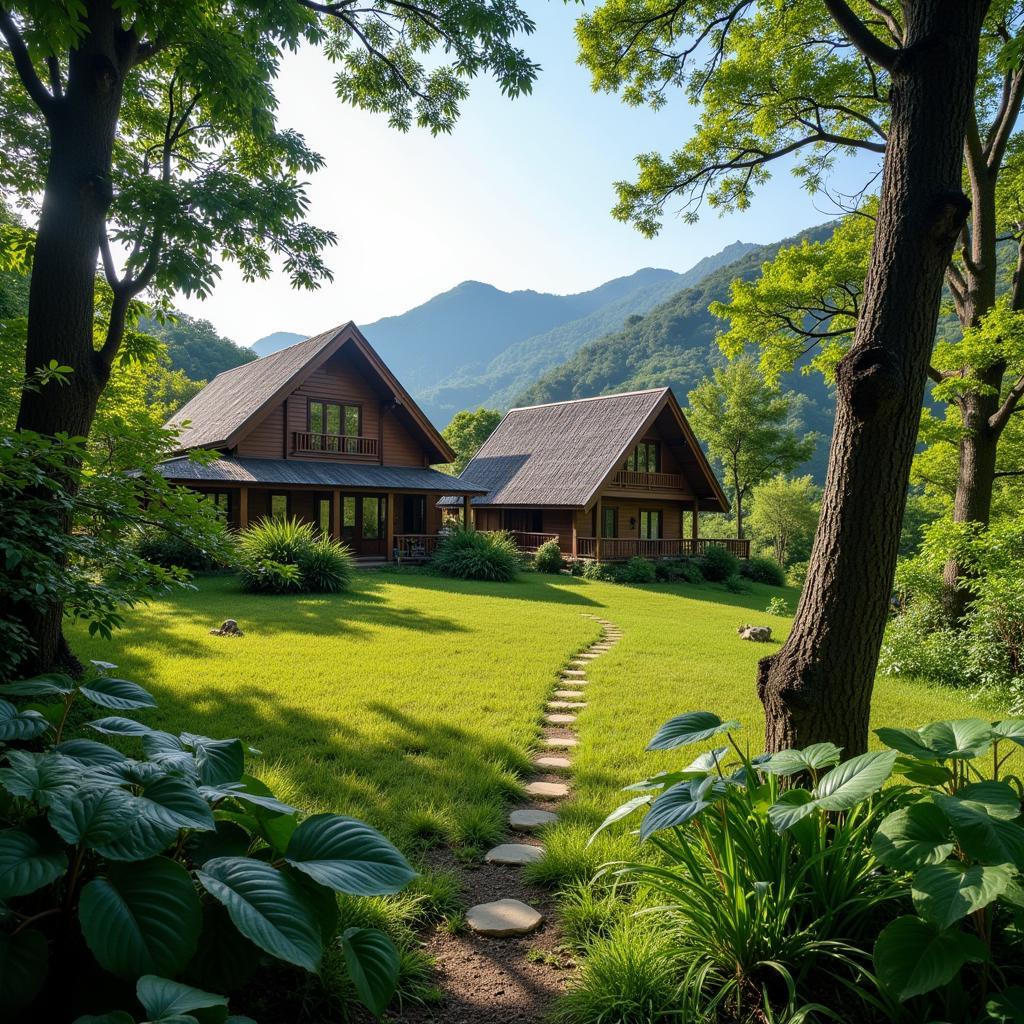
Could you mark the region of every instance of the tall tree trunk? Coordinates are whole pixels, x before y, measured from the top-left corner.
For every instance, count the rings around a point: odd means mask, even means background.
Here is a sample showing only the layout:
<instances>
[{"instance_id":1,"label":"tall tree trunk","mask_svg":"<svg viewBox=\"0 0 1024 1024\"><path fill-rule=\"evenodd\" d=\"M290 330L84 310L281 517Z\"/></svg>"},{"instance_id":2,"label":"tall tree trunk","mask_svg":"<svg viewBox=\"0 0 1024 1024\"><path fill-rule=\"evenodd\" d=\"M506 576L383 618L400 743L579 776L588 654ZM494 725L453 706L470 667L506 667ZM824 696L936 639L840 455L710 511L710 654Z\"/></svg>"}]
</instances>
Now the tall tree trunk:
<instances>
[{"instance_id":1,"label":"tall tree trunk","mask_svg":"<svg viewBox=\"0 0 1024 1024\"><path fill-rule=\"evenodd\" d=\"M970 205L961 190L961 152L976 79L979 38L986 0L920 0L906 4L906 41L891 70L891 120L873 248L865 288L864 304L852 347L837 369L835 425L820 521L813 546L807 581L790 635L779 652L759 663L758 691L766 712L766 748L770 751L831 739L851 755L866 750L872 688L890 597L908 481L946 266Z\"/></svg>"},{"instance_id":2,"label":"tall tree trunk","mask_svg":"<svg viewBox=\"0 0 1024 1024\"><path fill-rule=\"evenodd\" d=\"M94 301L99 244L111 198L112 151L121 102L122 37L114 8L105 1L90 4L88 30L69 57L67 88L49 116L51 150L31 272L25 373L30 374L54 360L73 369L66 383L52 382L37 390L23 391L16 427L46 435L62 433L83 437L89 434L100 395L109 377L109 362L94 347ZM39 671L54 667L77 667L62 634L63 606L54 601L42 614L29 611L23 616L37 649L23 668ZM55 527L67 532L72 524L61 518Z\"/></svg>"}]
</instances>

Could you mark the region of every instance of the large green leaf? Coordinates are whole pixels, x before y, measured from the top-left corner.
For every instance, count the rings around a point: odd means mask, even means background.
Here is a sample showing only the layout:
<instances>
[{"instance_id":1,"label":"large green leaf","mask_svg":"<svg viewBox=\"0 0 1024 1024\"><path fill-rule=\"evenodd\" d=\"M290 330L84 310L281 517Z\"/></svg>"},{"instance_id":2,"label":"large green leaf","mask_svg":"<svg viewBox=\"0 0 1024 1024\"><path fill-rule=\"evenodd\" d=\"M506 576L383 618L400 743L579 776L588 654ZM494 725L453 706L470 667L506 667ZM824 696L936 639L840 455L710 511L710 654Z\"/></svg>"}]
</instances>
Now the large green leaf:
<instances>
[{"instance_id":1,"label":"large green leaf","mask_svg":"<svg viewBox=\"0 0 1024 1024\"><path fill-rule=\"evenodd\" d=\"M994 723L991 728L994 738L999 739L1008 739L1019 745L1024 746L1024 718L1019 718L1015 719L1009 719Z\"/></svg>"},{"instance_id":2,"label":"large green leaf","mask_svg":"<svg viewBox=\"0 0 1024 1024\"><path fill-rule=\"evenodd\" d=\"M870 752L856 756L836 767L822 777L812 792L816 806L822 810L833 811L847 810L874 794L890 776L897 755L894 750Z\"/></svg>"},{"instance_id":3,"label":"large green leaf","mask_svg":"<svg viewBox=\"0 0 1024 1024\"><path fill-rule=\"evenodd\" d=\"M90 728L104 734L126 736L144 736L154 732L151 728L139 722L119 716L111 716L86 723Z\"/></svg>"},{"instance_id":4,"label":"large green leaf","mask_svg":"<svg viewBox=\"0 0 1024 1024\"><path fill-rule=\"evenodd\" d=\"M46 978L48 966L48 945L45 935L35 928L27 928L12 934L0 934L0 1008L9 1011L17 1010L29 1004L42 987Z\"/></svg>"},{"instance_id":5,"label":"large green leaf","mask_svg":"<svg viewBox=\"0 0 1024 1024\"><path fill-rule=\"evenodd\" d=\"M7 829L0 832L0 900L29 894L51 883L61 876L68 866L67 858L62 848L53 843L47 843L34 835L19 829Z\"/></svg>"},{"instance_id":6,"label":"large green leaf","mask_svg":"<svg viewBox=\"0 0 1024 1024\"><path fill-rule=\"evenodd\" d=\"M81 784L82 775L81 766L74 761L54 752L38 753L22 750L11 750L8 754L8 767L0 769L0 784L12 795L46 807L62 796L68 794Z\"/></svg>"},{"instance_id":7,"label":"large green leaf","mask_svg":"<svg viewBox=\"0 0 1024 1024\"><path fill-rule=\"evenodd\" d=\"M74 682L67 674L53 673L0 685L0 694L7 696L31 696L35 697L50 696L67 696L74 688Z\"/></svg>"},{"instance_id":8,"label":"large green leaf","mask_svg":"<svg viewBox=\"0 0 1024 1024\"><path fill-rule=\"evenodd\" d=\"M393 894L403 888L416 874L401 853L380 833L365 823L349 817L331 814L319 814L306 819L299 824L292 834L285 853L288 863L323 885L342 893L364 896Z\"/></svg>"},{"instance_id":9,"label":"large green leaf","mask_svg":"<svg viewBox=\"0 0 1024 1024\"><path fill-rule=\"evenodd\" d=\"M937 754L923 740L918 730L907 728L885 727L874 730L875 734L883 744L902 753L911 757L926 760L937 760Z\"/></svg>"},{"instance_id":10,"label":"large green leaf","mask_svg":"<svg viewBox=\"0 0 1024 1024\"><path fill-rule=\"evenodd\" d=\"M1004 820L1011 821L1019 817L1021 810L1021 802L1015 790L1005 782L990 780L983 780L963 787L956 793L960 799L983 805L991 816Z\"/></svg>"},{"instance_id":11,"label":"large green leaf","mask_svg":"<svg viewBox=\"0 0 1024 1024\"><path fill-rule=\"evenodd\" d=\"M114 861L137 861L152 858L166 851L178 838L178 829L142 814L143 803L137 797L129 796L132 818L127 819L124 827L114 836L94 844L94 849L104 857Z\"/></svg>"},{"instance_id":12,"label":"large green leaf","mask_svg":"<svg viewBox=\"0 0 1024 1024\"><path fill-rule=\"evenodd\" d=\"M932 922L913 916L904 916L894 920L882 930L874 947L873 956L875 972L884 986L902 1001L943 986L954 978L965 963L985 961L988 951L977 937L954 929L943 929Z\"/></svg>"},{"instance_id":13,"label":"large green leaf","mask_svg":"<svg viewBox=\"0 0 1024 1024\"><path fill-rule=\"evenodd\" d=\"M192 1011L228 1005L226 997L201 990L163 977L158 977L150 974L139 978L136 987L137 998L153 1021L158 1021L188 1014Z\"/></svg>"},{"instance_id":14,"label":"large green leaf","mask_svg":"<svg viewBox=\"0 0 1024 1024\"><path fill-rule=\"evenodd\" d=\"M183 733L180 738L187 746L192 746L201 781L204 785L215 786L238 782L242 778L244 770L244 748L239 739L216 740L193 734Z\"/></svg>"},{"instance_id":15,"label":"large green leaf","mask_svg":"<svg viewBox=\"0 0 1024 1024\"><path fill-rule=\"evenodd\" d=\"M133 710L146 707L156 707L156 702L150 693L140 686L127 680L104 676L99 676L82 685L79 689L80 693L95 704L113 710Z\"/></svg>"},{"instance_id":16,"label":"large green leaf","mask_svg":"<svg viewBox=\"0 0 1024 1024\"><path fill-rule=\"evenodd\" d=\"M197 777L198 771L193 753L185 748L176 735L162 731L153 731L142 737L142 745L147 759L169 771L174 771L188 776Z\"/></svg>"},{"instance_id":17,"label":"large green leaf","mask_svg":"<svg viewBox=\"0 0 1024 1024\"><path fill-rule=\"evenodd\" d=\"M652 802L654 794L648 793L632 798L618 807L609 814L591 836L588 845L596 838L599 833L612 824L628 816L638 809Z\"/></svg>"},{"instance_id":18,"label":"large green leaf","mask_svg":"<svg viewBox=\"0 0 1024 1024\"><path fill-rule=\"evenodd\" d=\"M958 862L946 862L922 867L914 877L912 885L912 898L919 914L943 928L950 927L967 915L990 904L1008 887L1016 872L1012 865L1007 864L990 866L978 865L965 866Z\"/></svg>"},{"instance_id":19,"label":"large green leaf","mask_svg":"<svg viewBox=\"0 0 1024 1024\"><path fill-rule=\"evenodd\" d=\"M130 794L118 787L87 784L75 791L54 801L48 812L48 821L61 838L71 845L81 844L94 847L113 841L128 830L138 817L138 811Z\"/></svg>"},{"instance_id":20,"label":"large green leaf","mask_svg":"<svg viewBox=\"0 0 1024 1024\"><path fill-rule=\"evenodd\" d=\"M109 766L127 760L127 756L120 751L102 742L86 739L73 739L58 744L53 750L65 757L70 759L85 767Z\"/></svg>"},{"instance_id":21,"label":"large green leaf","mask_svg":"<svg viewBox=\"0 0 1024 1024\"><path fill-rule=\"evenodd\" d=\"M200 794L192 780L176 776L164 776L147 783L138 798L140 813L151 821L177 829L212 830L214 826L213 814L209 806Z\"/></svg>"},{"instance_id":22,"label":"large green leaf","mask_svg":"<svg viewBox=\"0 0 1024 1024\"><path fill-rule=\"evenodd\" d=\"M112 1011L108 1013L98 1014L88 1014L76 1018L73 1024L135 1024L135 1021L131 1014L125 1011Z\"/></svg>"},{"instance_id":23,"label":"large green leaf","mask_svg":"<svg viewBox=\"0 0 1024 1024\"><path fill-rule=\"evenodd\" d=\"M815 811L816 805L811 793L807 790L802 788L794 788L786 791L779 797L778 801L768 809L768 817L776 831L781 833L791 828Z\"/></svg>"},{"instance_id":24,"label":"large green leaf","mask_svg":"<svg viewBox=\"0 0 1024 1024\"><path fill-rule=\"evenodd\" d=\"M970 718L932 723L919 730L922 740L941 759L971 759L980 755L990 748L993 736L991 723L977 718Z\"/></svg>"},{"instance_id":25,"label":"large green leaf","mask_svg":"<svg viewBox=\"0 0 1024 1024\"><path fill-rule=\"evenodd\" d=\"M0 699L0 741L21 740L30 740L42 734L50 727L46 718L37 711L28 709L20 711L15 705L5 700Z\"/></svg>"},{"instance_id":26,"label":"large green leaf","mask_svg":"<svg viewBox=\"0 0 1024 1024\"><path fill-rule=\"evenodd\" d=\"M889 814L881 823L872 841L872 851L879 861L889 867L910 872L926 865L941 863L951 854L955 847L951 834L949 821L940 808L929 802L918 802Z\"/></svg>"},{"instance_id":27,"label":"large green leaf","mask_svg":"<svg viewBox=\"0 0 1024 1024\"><path fill-rule=\"evenodd\" d=\"M949 819L956 837L964 851L971 858L989 864L1014 863L1019 870L1024 870L1024 828L1016 823L993 817L984 804L944 794L934 794L933 799Z\"/></svg>"},{"instance_id":28,"label":"large green leaf","mask_svg":"<svg viewBox=\"0 0 1024 1024\"><path fill-rule=\"evenodd\" d=\"M197 877L206 890L226 907L236 928L256 945L273 956L315 972L318 968L322 954L321 936L315 914L298 884L267 863L249 858L224 857L207 861L197 873Z\"/></svg>"},{"instance_id":29,"label":"large green leaf","mask_svg":"<svg viewBox=\"0 0 1024 1024\"><path fill-rule=\"evenodd\" d=\"M894 766L893 773L909 782L928 787L939 787L944 785L952 779L953 775L949 768L933 761L924 761L917 758L902 755L897 757Z\"/></svg>"},{"instance_id":30,"label":"large green leaf","mask_svg":"<svg viewBox=\"0 0 1024 1024\"><path fill-rule=\"evenodd\" d=\"M828 766L838 764L841 754L841 749L828 741L811 745L802 749L787 749L774 754L769 760L759 766L761 771L780 776L790 776L801 772L818 771Z\"/></svg>"},{"instance_id":31,"label":"large green leaf","mask_svg":"<svg viewBox=\"0 0 1024 1024\"><path fill-rule=\"evenodd\" d=\"M378 929L358 928L349 928L342 935L342 947L350 976L359 999L375 1016L379 1017L387 1007L396 989L399 975L400 961L398 953L389 937Z\"/></svg>"},{"instance_id":32,"label":"large green leaf","mask_svg":"<svg viewBox=\"0 0 1024 1024\"><path fill-rule=\"evenodd\" d=\"M724 721L713 713L701 711L682 714L671 719L660 728L647 746L646 750L659 750L670 749L705 740L725 732L740 729L741 723L737 720Z\"/></svg>"},{"instance_id":33,"label":"large green leaf","mask_svg":"<svg viewBox=\"0 0 1024 1024\"><path fill-rule=\"evenodd\" d=\"M713 804L726 790L726 784L711 777L704 779L684 782L672 787L661 794L655 799L640 825L640 838L644 840L660 829L682 825L698 815Z\"/></svg>"},{"instance_id":34,"label":"large green leaf","mask_svg":"<svg viewBox=\"0 0 1024 1024\"><path fill-rule=\"evenodd\" d=\"M103 877L94 878L83 887L79 905L79 918L83 936L96 959L106 970L128 980L147 974L175 975L183 969L196 949L201 925L201 905L190 876L185 868L169 859L160 857L147 861L110 865Z\"/></svg>"}]
</instances>

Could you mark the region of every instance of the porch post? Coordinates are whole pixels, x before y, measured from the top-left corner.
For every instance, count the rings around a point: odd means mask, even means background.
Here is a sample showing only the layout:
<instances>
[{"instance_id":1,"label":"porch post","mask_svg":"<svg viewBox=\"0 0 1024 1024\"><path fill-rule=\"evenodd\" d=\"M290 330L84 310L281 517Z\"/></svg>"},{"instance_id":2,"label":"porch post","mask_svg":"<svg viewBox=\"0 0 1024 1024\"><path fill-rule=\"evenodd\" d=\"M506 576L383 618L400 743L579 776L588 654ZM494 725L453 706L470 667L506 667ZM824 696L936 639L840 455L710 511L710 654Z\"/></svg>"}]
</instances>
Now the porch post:
<instances>
[{"instance_id":1,"label":"porch post","mask_svg":"<svg viewBox=\"0 0 1024 1024\"><path fill-rule=\"evenodd\" d=\"M388 491L386 502L386 544L385 559L389 561L393 560L395 530L394 525L394 510L395 504L393 491Z\"/></svg>"},{"instance_id":2,"label":"porch post","mask_svg":"<svg viewBox=\"0 0 1024 1024\"><path fill-rule=\"evenodd\" d=\"M698 522L699 512L699 501L695 498L692 503L692 512L691 535L692 540L696 541L699 536L699 526Z\"/></svg>"},{"instance_id":3,"label":"porch post","mask_svg":"<svg viewBox=\"0 0 1024 1024\"><path fill-rule=\"evenodd\" d=\"M577 559L577 552L578 548L577 537L577 515L575 510L573 510L572 517L572 542L571 554L574 561Z\"/></svg>"},{"instance_id":4,"label":"porch post","mask_svg":"<svg viewBox=\"0 0 1024 1024\"><path fill-rule=\"evenodd\" d=\"M471 496L467 494L468 495L463 495L463 524L466 529L471 525Z\"/></svg>"},{"instance_id":5,"label":"porch post","mask_svg":"<svg viewBox=\"0 0 1024 1024\"><path fill-rule=\"evenodd\" d=\"M342 525L341 522L341 492L339 488L334 488L332 492L331 532L333 540L340 541Z\"/></svg>"},{"instance_id":6,"label":"porch post","mask_svg":"<svg viewBox=\"0 0 1024 1024\"><path fill-rule=\"evenodd\" d=\"M240 487L239 502L239 530L243 531L247 529L249 524L249 510L248 506L249 488L244 485Z\"/></svg>"},{"instance_id":7,"label":"porch post","mask_svg":"<svg viewBox=\"0 0 1024 1024\"><path fill-rule=\"evenodd\" d=\"M599 495L595 508L595 560L601 562L602 546L603 519L602 506L602 499Z\"/></svg>"}]
</instances>

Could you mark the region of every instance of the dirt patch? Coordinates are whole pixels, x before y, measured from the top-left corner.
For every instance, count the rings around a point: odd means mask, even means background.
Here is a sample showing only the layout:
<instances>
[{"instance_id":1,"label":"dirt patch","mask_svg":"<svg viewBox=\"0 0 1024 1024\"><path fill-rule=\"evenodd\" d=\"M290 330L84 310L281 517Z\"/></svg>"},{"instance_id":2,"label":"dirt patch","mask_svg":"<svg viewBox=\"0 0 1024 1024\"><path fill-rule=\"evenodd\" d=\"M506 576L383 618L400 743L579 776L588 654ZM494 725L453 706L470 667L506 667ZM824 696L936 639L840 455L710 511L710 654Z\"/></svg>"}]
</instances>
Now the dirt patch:
<instances>
[{"instance_id":1,"label":"dirt patch","mask_svg":"<svg viewBox=\"0 0 1024 1024\"><path fill-rule=\"evenodd\" d=\"M432 867L455 872L463 882L465 907L504 898L519 899L543 913L546 919L538 931L520 938L491 939L466 931L456 936L440 930L425 936L425 951L437 961L435 983L444 994L443 1001L431 1006L406 1007L401 1013L388 1015L387 1020L409 1024L440 1022L447 1024L536 1024L544 1018L572 975L573 961L559 950L560 937L554 913L554 902L550 892L523 882L521 868L495 865L463 866L449 852L436 852L429 858ZM516 834L510 841L537 844L529 837Z\"/></svg>"}]
</instances>

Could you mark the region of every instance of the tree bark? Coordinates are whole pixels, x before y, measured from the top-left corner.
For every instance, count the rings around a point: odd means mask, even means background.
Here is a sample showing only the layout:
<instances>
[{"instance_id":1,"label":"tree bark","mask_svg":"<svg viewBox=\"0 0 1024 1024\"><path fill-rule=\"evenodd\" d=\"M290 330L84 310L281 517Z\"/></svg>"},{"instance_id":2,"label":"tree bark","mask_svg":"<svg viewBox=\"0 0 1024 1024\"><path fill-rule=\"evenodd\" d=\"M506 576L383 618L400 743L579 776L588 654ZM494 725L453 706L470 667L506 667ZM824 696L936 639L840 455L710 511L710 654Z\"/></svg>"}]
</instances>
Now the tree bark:
<instances>
[{"instance_id":1,"label":"tree bark","mask_svg":"<svg viewBox=\"0 0 1024 1024\"><path fill-rule=\"evenodd\" d=\"M51 147L31 274L25 369L27 376L53 360L72 369L66 383L51 382L37 390L24 390L15 427L45 435L66 434L85 438L89 434L98 401L110 374L110 360L94 347L94 300L100 239L112 194L111 173L112 153L122 96L122 68L127 66L124 49L130 42L120 30L118 14L107 0L90 3L87 30L70 56L65 92L47 113ZM43 614L27 611L24 617L36 649L24 667L28 672L77 666L62 634L63 607L54 601ZM67 533L72 524L61 517L55 526ZM75 487L69 476L69 491Z\"/></svg>"},{"instance_id":2,"label":"tree bark","mask_svg":"<svg viewBox=\"0 0 1024 1024\"><path fill-rule=\"evenodd\" d=\"M852 346L837 369L835 426L820 520L812 551L808 576L791 633L780 651L759 664L758 691L766 713L766 750L773 751L830 739L851 755L866 750L873 680L888 610L908 481L946 266L970 206L961 189L962 148L976 80L979 38L986 0L921 0L907 5L906 42L892 61L891 119L873 248L865 288L864 303Z\"/></svg>"}]
</instances>

